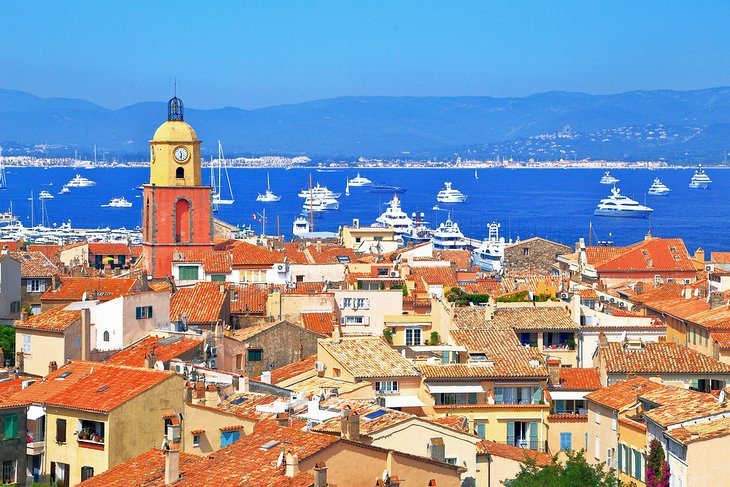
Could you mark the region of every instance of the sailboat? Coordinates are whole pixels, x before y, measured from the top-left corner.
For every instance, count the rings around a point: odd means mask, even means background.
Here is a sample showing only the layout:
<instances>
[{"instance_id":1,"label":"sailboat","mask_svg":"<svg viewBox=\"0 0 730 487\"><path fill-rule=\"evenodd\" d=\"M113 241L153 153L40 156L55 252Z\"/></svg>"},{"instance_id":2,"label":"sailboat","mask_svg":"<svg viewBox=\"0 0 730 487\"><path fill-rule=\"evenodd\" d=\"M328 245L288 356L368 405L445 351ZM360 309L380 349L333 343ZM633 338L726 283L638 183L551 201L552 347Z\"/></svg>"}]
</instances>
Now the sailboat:
<instances>
[{"instance_id":1,"label":"sailboat","mask_svg":"<svg viewBox=\"0 0 730 487\"><path fill-rule=\"evenodd\" d=\"M474 176L477 181L479 178L478 174L478 170L476 169L475 168Z\"/></svg>"},{"instance_id":2,"label":"sailboat","mask_svg":"<svg viewBox=\"0 0 730 487\"><path fill-rule=\"evenodd\" d=\"M0 146L0 189L7 189L7 183L6 179L4 163L2 157L2 149Z\"/></svg>"},{"instance_id":3,"label":"sailboat","mask_svg":"<svg viewBox=\"0 0 730 487\"><path fill-rule=\"evenodd\" d=\"M270 181L269 174L267 171L267 191L263 194L258 194L256 201L263 202L276 202L280 201L281 197L273 193L270 188Z\"/></svg>"},{"instance_id":4,"label":"sailboat","mask_svg":"<svg viewBox=\"0 0 730 487\"><path fill-rule=\"evenodd\" d=\"M347 180L345 192L345 195L348 196L350 195L350 182L348 178Z\"/></svg>"},{"instance_id":5,"label":"sailboat","mask_svg":"<svg viewBox=\"0 0 730 487\"><path fill-rule=\"evenodd\" d=\"M214 205L230 205L234 203L234 199L230 180L227 168L227 164L224 157L221 142L218 140L218 155L217 164L218 168L217 183L216 182L214 165L211 162L211 184L213 188L212 195ZM224 170L230 195L230 199L224 199L221 197L222 185L222 174Z\"/></svg>"}]
</instances>

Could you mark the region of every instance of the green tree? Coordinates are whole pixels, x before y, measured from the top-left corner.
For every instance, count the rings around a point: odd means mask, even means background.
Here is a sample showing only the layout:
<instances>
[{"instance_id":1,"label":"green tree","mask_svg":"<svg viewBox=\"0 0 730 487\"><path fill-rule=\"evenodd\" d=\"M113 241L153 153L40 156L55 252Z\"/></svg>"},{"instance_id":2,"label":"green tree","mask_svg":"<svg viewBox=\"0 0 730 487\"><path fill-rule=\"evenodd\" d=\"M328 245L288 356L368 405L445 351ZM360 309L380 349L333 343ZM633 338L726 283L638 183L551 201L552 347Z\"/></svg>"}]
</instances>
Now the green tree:
<instances>
[{"instance_id":1,"label":"green tree","mask_svg":"<svg viewBox=\"0 0 730 487\"><path fill-rule=\"evenodd\" d=\"M392 332L390 328L384 328L383 331L383 335L386 340L389 344L392 344L393 342L393 337Z\"/></svg>"},{"instance_id":2,"label":"green tree","mask_svg":"<svg viewBox=\"0 0 730 487\"><path fill-rule=\"evenodd\" d=\"M434 331L433 330L430 334L430 343L428 343L432 346L436 346L440 344L440 338L438 332Z\"/></svg>"},{"instance_id":3,"label":"green tree","mask_svg":"<svg viewBox=\"0 0 730 487\"><path fill-rule=\"evenodd\" d=\"M12 363L14 358L15 348L15 330L13 327L2 325L0 325L0 349L2 349L5 359L5 360L10 359ZM4 363L0 363L0 366L4 366Z\"/></svg>"},{"instance_id":4,"label":"green tree","mask_svg":"<svg viewBox=\"0 0 730 487\"><path fill-rule=\"evenodd\" d=\"M618 487L627 485L620 482L614 470L606 471L603 463L595 465L588 464L582 451L576 452L566 451L567 458L564 463L558 462L557 457L553 457L551 465L538 466L534 459L528 458L520 467L520 471L515 478L502 481L503 485L511 487Z\"/></svg>"}]
</instances>

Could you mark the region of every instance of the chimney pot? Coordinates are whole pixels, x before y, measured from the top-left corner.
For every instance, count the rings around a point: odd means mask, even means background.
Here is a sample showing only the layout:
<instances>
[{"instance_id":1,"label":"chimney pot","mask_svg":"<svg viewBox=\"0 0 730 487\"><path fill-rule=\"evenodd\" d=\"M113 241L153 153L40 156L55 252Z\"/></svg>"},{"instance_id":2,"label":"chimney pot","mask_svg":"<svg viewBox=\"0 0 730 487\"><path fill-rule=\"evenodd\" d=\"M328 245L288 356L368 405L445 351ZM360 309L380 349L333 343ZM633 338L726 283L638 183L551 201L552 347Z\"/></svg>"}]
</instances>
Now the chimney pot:
<instances>
[{"instance_id":1,"label":"chimney pot","mask_svg":"<svg viewBox=\"0 0 730 487\"><path fill-rule=\"evenodd\" d=\"M314 472L314 487L327 487L327 465L323 462L319 462L315 465Z\"/></svg>"},{"instance_id":2,"label":"chimney pot","mask_svg":"<svg viewBox=\"0 0 730 487\"><path fill-rule=\"evenodd\" d=\"M287 413L285 412L281 412L276 414L276 421L279 426L283 426L284 427L288 426L289 422L289 417Z\"/></svg>"},{"instance_id":3,"label":"chimney pot","mask_svg":"<svg viewBox=\"0 0 730 487\"><path fill-rule=\"evenodd\" d=\"M285 476L292 478L299 474L298 456L294 455L290 452L287 452L285 456L286 458L286 465Z\"/></svg>"},{"instance_id":4,"label":"chimney pot","mask_svg":"<svg viewBox=\"0 0 730 487\"><path fill-rule=\"evenodd\" d=\"M165 485L170 485L175 483L180 479L179 460L180 457L179 444L171 444L165 451Z\"/></svg>"},{"instance_id":5,"label":"chimney pot","mask_svg":"<svg viewBox=\"0 0 730 487\"><path fill-rule=\"evenodd\" d=\"M51 361L48 368L49 374L57 370L58 366L56 361Z\"/></svg>"},{"instance_id":6,"label":"chimney pot","mask_svg":"<svg viewBox=\"0 0 730 487\"><path fill-rule=\"evenodd\" d=\"M24 309L22 309L20 315L20 321L22 322L26 322L28 319L28 314L26 310Z\"/></svg>"}]
</instances>

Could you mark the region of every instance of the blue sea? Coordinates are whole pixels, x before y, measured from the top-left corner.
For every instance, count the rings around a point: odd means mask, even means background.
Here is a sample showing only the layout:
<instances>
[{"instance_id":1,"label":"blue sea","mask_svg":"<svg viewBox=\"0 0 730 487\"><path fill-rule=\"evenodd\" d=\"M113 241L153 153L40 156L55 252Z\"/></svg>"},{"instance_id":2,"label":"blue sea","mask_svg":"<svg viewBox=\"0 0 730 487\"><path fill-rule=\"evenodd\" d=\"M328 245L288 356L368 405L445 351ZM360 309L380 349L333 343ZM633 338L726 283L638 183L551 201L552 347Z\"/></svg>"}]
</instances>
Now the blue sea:
<instances>
[{"instance_id":1,"label":"blue sea","mask_svg":"<svg viewBox=\"0 0 730 487\"><path fill-rule=\"evenodd\" d=\"M651 219L616 219L592 216L598 201L610 194L610 186L598 184L604 170L578 169L478 169L478 180L472 169L364 169L360 174L374 181L403 186L408 191L400 195L404 211L423 213L432 226L446 219L448 211L469 238L485 238L487 222L501 222L501 234L507 238L542 236L571 246L581 237L588 238L589 224L593 224L594 240L610 240L622 246L642 239L649 229L654 236L683 238L690 252L701 246L707 251L730 250L730 228L727 211L730 194L730 171L713 169L707 171L713 182L709 190L692 190L687 187L694 170L686 169L639 170L627 169L610 171L620 179L621 192L655 209ZM46 189L56 197L47 201L47 214L52 223L72 222L75 227L94 228L103 226L134 228L141 223L141 191L134 188L148 180L149 168L99 168L91 169L57 168L11 168L6 168L8 189L0 191L0 210L6 210L12 201L14 212L30 225L30 192L34 192L36 224L40 214L39 192ZM251 225L255 231L261 232L261 215L266 208L267 234L275 234L278 224L282 233L289 238L293 221L300 212L303 201L295 195L307 186L309 177L337 192L344 192L347 178L355 177L357 171L352 169L322 173L309 169L240 169L229 169L236 204L221 207L216 217L237 225ZM315 221L315 230L332 231L358 217L363 225L372 223L393 195L370 193L366 187L357 187L341 197L339 210L326 213ZM433 210L436 193L442 188L445 180L469 196L464 204L440 204L441 210ZM88 188L72 188L71 193L61 195L57 192L77 173L96 181L97 186ZM262 204L255 201L256 195L265 190L267 171L270 175L272 190L283 197L279 203ZM647 196L646 191L657 176L673 190L670 196ZM123 196L134 203L132 208L102 208L111 198ZM204 182L208 183L206 168Z\"/></svg>"}]
</instances>

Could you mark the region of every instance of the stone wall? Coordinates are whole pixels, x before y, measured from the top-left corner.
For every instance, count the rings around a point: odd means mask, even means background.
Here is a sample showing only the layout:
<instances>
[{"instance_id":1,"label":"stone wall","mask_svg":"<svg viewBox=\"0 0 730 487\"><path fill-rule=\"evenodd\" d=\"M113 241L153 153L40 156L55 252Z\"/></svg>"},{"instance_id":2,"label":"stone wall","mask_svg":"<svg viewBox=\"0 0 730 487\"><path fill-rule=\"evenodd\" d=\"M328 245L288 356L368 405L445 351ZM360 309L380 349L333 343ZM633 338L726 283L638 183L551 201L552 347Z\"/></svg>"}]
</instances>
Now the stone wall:
<instances>
[{"instance_id":1,"label":"stone wall","mask_svg":"<svg viewBox=\"0 0 730 487\"><path fill-rule=\"evenodd\" d=\"M573 250L567 246L541 238L532 238L527 240L514 243L505 248L504 264L505 272L523 272L528 271L549 274L553 265L556 261L558 255L570 253Z\"/></svg>"}]
</instances>

